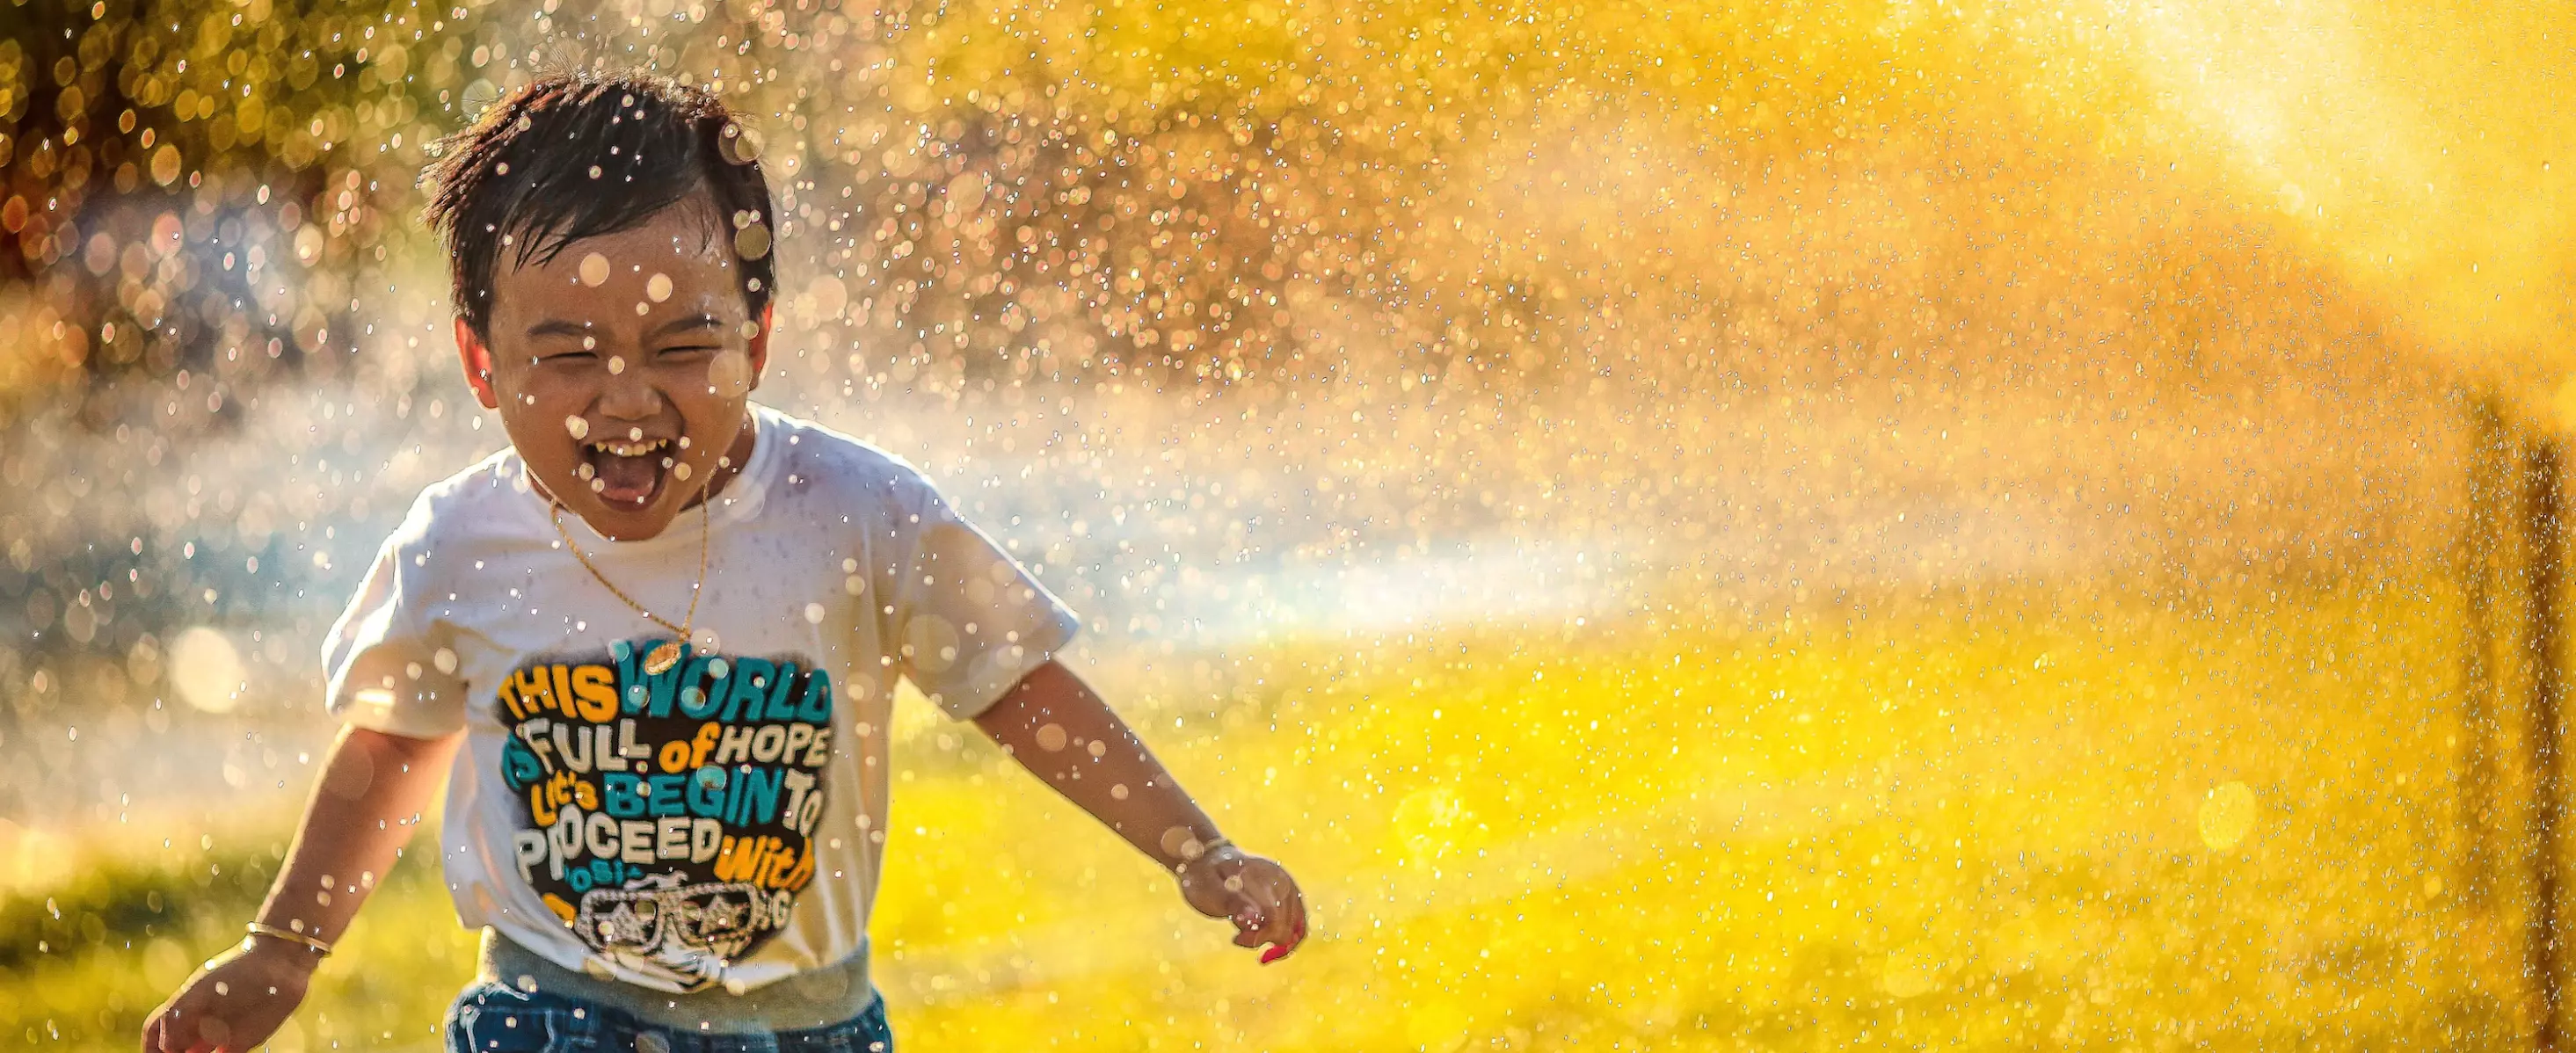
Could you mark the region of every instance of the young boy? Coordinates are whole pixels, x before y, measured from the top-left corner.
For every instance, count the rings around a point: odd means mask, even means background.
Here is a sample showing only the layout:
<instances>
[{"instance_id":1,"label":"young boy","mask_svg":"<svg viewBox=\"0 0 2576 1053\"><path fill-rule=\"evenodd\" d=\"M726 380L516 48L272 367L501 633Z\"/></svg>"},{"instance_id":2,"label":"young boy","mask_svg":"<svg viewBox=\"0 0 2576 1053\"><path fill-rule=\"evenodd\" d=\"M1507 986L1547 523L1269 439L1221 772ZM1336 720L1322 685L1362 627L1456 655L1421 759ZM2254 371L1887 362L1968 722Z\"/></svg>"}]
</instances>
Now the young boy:
<instances>
[{"instance_id":1,"label":"young boy","mask_svg":"<svg viewBox=\"0 0 2576 1053\"><path fill-rule=\"evenodd\" d=\"M747 400L764 377L772 314L771 200L757 159L718 98L643 75L549 75L514 92L450 140L425 174L431 220L452 256L457 344L468 384L505 425L512 447L426 490L382 549L325 647L329 709L345 722L282 870L243 943L206 964L146 1024L147 1051L253 1048L297 1007L310 973L390 866L440 778L448 782L441 862L462 922L484 928L481 970L447 1021L451 1050L891 1049L882 1001L869 980L866 928L887 829L889 705L902 676L953 717L972 720L1027 769L1173 873L1190 906L1236 924L1235 943L1284 956L1306 933L1298 887L1277 863L1236 849L1099 698L1053 658L1077 629L1074 617L901 460Z\"/></svg>"}]
</instances>

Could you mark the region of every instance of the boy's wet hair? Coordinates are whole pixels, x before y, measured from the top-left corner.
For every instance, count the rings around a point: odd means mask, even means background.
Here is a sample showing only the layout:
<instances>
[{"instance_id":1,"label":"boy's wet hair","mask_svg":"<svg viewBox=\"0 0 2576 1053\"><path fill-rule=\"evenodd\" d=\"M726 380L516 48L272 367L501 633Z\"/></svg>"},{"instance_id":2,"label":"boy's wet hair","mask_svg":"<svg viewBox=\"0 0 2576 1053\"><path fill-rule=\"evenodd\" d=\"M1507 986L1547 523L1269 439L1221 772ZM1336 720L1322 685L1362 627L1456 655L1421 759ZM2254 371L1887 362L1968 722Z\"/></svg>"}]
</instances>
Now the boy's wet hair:
<instances>
[{"instance_id":1,"label":"boy's wet hair","mask_svg":"<svg viewBox=\"0 0 2576 1053\"><path fill-rule=\"evenodd\" d=\"M737 239L739 227L774 224L773 203L751 139L716 94L667 78L635 72L600 73L576 70L545 73L494 102L472 124L437 143L420 179L429 197L424 216L449 253L457 312L477 334L487 337L494 277L502 251L514 253L514 265L547 262L571 242L635 228L675 204L703 192L711 205L708 234L735 253L752 318L758 319L775 289L769 230Z\"/></svg>"}]
</instances>

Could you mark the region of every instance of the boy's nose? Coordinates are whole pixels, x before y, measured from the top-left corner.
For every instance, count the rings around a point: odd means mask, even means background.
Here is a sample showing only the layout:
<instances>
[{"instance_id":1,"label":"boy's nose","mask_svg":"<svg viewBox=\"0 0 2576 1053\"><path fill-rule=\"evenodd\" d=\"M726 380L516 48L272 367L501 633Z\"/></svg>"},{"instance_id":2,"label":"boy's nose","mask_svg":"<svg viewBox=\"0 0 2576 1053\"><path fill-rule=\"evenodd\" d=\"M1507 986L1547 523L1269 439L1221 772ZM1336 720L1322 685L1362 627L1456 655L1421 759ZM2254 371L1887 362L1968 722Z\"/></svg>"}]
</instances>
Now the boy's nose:
<instances>
[{"instance_id":1,"label":"boy's nose","mask_svg":"<svg viewBox=\"0 0 2576 1053\"><path fill-rule=\"evenodd\" d=\"M645 371L631 367L617 368L625 359L612 357L596 410L604 416L614 419L642 419L656 414L662 407L661 393L644 377Z\"/></svg>"}]
</instances>

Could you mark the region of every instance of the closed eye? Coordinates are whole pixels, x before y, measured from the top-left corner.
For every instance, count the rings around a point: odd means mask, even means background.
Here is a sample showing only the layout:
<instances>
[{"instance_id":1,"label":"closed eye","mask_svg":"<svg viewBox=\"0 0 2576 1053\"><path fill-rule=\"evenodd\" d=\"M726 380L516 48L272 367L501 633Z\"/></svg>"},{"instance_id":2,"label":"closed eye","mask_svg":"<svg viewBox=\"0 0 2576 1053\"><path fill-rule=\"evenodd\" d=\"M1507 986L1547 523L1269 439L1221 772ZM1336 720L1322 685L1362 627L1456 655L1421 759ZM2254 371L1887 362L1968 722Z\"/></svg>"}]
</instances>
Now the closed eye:
<instances>
[{"instance_id":1,"label":"closed eye","mask_svg":"<svg viewBox=\"0 0 2576 1053\"><path fill-rule=\"evenodd\" d=\"M711 315L699 314L675 319L660 326L648 334L648 339L669 339L677 342L660 348L663 354L721 350L720 346L712 342L721 334L721 323Z\"/></svg>"}]
</instances>

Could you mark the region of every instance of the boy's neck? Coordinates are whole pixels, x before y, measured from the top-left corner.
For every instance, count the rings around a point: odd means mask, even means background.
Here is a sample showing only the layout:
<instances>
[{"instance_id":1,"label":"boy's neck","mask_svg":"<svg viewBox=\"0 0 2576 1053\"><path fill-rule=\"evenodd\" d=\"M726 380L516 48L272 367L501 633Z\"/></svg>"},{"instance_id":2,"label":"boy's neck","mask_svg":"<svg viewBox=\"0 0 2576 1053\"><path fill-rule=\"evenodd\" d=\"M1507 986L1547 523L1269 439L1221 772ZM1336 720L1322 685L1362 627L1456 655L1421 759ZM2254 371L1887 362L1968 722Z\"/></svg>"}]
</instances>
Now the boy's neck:
<instances>
[{"instance_id":1,"label":"boy's neck","mask_svg":"<svg viewBox=\"0 0 2576 1053\"><path fill-rule=\"evenodd\" d=\"M720 466L695 498L682 506L684 512L718 495L746 468L757 442L754 413L747 407L735 438L727 450Z\"/></svg>"}]
</instances>

